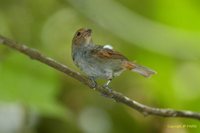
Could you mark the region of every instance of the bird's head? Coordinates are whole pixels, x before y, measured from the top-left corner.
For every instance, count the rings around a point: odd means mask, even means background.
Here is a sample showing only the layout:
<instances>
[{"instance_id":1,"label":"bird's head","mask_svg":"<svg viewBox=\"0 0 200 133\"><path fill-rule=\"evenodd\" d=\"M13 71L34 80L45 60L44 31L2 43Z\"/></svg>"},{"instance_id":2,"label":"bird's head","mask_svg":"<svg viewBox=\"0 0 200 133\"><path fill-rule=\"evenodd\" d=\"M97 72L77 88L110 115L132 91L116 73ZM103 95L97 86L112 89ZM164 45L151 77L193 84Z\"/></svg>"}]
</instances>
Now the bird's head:
<instances>
[{"instance_id":1,"label":"bird's head","mask_svg":"<svg viewBox=\"0 0 200 133\"><path fill-rule=\"evenodd\" d=\"M73 38L72 43L74 45L79 46L88 45L92 44L92 36L91 38L92 30L90 29L84 28L80 28L82 29L77 30Z\"/></svg>"}]
</instances>

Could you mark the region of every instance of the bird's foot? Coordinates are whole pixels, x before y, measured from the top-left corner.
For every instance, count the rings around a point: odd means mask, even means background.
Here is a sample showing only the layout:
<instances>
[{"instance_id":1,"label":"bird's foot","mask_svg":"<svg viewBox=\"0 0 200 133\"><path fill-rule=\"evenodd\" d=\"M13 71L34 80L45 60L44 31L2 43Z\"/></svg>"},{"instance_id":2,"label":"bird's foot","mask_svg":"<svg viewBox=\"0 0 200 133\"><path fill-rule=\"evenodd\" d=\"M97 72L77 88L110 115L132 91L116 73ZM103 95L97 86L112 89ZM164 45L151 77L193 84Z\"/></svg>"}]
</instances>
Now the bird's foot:
<instances>
[{"instance_id":1,"label":"bird's foot","mask_svg":"<svg viewBox=\"0 0 200 133\"><path fill-rule=\"evenodd\" d=\"M108 90L110 94L112 91L112 90L106 83L105 85L104 83L103 88Z\"/></svg>"},{"instance_id":2,"label":"bird's foot","mask_svg":"<svg viewBox=\"0 0 200 133\"><path fill-rule=\"evenodd\" d=\"M94 89L95 90L97 86L97 83L93 77L89 77L90 81L90 84L93 90Z\"/></svg>"},{"instance_id":3,"label":"bird's foot","mask_svg":"<svg viewBox=\"0 0 200 133\"><path fill-rule=\"evenodd\" d=\"M106 84L102 86L105 90L106 88L106 90L103 94L102 92L102 96L109 97L113 98L112 97L112 89Z\"/></svg>"}]
</instances>

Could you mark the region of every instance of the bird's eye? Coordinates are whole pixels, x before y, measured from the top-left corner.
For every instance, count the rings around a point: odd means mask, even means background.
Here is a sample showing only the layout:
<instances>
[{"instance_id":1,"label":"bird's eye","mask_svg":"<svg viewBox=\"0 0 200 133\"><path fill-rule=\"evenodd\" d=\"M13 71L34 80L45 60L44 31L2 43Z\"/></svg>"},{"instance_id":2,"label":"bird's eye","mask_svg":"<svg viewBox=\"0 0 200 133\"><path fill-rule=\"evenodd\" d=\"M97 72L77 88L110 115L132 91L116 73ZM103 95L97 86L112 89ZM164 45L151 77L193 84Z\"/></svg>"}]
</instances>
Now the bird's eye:
<instances>
[{"instance_id":1,"label":"bird's eye","mask_svg":"<svg viewBox=\"0 0 200 133\"><path fill-rule=\"evenodd\" d=\"M78 31L77 36L80 36L82 34L79 32Z\"/></svg>"}]
</instances>

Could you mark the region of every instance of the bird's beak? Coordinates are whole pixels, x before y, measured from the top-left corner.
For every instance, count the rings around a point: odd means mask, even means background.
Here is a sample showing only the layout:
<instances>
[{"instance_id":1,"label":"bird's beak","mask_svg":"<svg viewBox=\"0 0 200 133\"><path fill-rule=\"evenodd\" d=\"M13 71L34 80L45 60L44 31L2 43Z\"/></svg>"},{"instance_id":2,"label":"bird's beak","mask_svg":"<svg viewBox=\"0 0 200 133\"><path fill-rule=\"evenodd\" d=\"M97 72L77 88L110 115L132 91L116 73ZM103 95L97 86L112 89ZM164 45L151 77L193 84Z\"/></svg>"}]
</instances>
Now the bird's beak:
<instances>
[{"instance_id":1,"label":"bird's beak","mask_svg":"<svg viewBox=\"0 0 200 133\"><path fill-rule=\"evenodd\" d=\"M87 32L92 33L92 30L90 29L88 29Z\"/></svg>"},{"instance_id":2,"label":"bird's beak","mask_svg":"<svg viewBox=\"0 0 200 133\"><path fill-rule=\"evenodd\" d=\"M85 32L85 39L87 44L90 44L92 40L91 33L92 35L92 30L91 29L87 29Z\"/></svg>"},{"instance_id":3,"label":"bird's beak","mask_svg":"<svg viewBox=\"0 0 200 133\"><path fill-rule=\"evenodd\" d=\"M91 36L92 32L92 30L91 29L87 29L86 32L88 36Z\"/></svg>"}]
</instances>

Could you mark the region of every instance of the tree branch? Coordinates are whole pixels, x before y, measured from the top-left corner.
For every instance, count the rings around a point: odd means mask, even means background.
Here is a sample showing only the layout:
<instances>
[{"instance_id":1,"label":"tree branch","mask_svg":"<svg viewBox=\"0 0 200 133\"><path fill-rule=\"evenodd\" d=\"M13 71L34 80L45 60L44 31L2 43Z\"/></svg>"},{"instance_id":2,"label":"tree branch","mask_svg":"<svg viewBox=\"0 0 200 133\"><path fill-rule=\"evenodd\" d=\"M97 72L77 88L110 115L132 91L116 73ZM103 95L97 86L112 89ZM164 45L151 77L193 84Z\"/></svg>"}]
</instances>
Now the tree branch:
<instances>
[{"instance_id":1,"label":"tree branch","mask_svg":"<svg viewBox=\"0 0 200 133\"><path fill-rule=\"evenodd\" d=\"M182 117L200 120L200 113L196 112L188 111L184 110L164 109L150 107L142 104L129 98L126 96L118 92L114 91L109 91L109 90L102 87L102 86L98 86L94 89L97 91L105 95L106 95L106 97L113 99L118 102L122 103L136 110L146 116L148 115L152 115L166 117ZM32 59L36 60L53 68L77 80L90 88L92 88L92 84L88 78L84 76L83 76L77 72L74 71L68 67L62 64L51 58L44 55L35 49L27 47L27 46L16 42L12 40L7 38L0 35L0 44L2 44L18 51L28 56Z\"/></svg>"}]
</instances>

